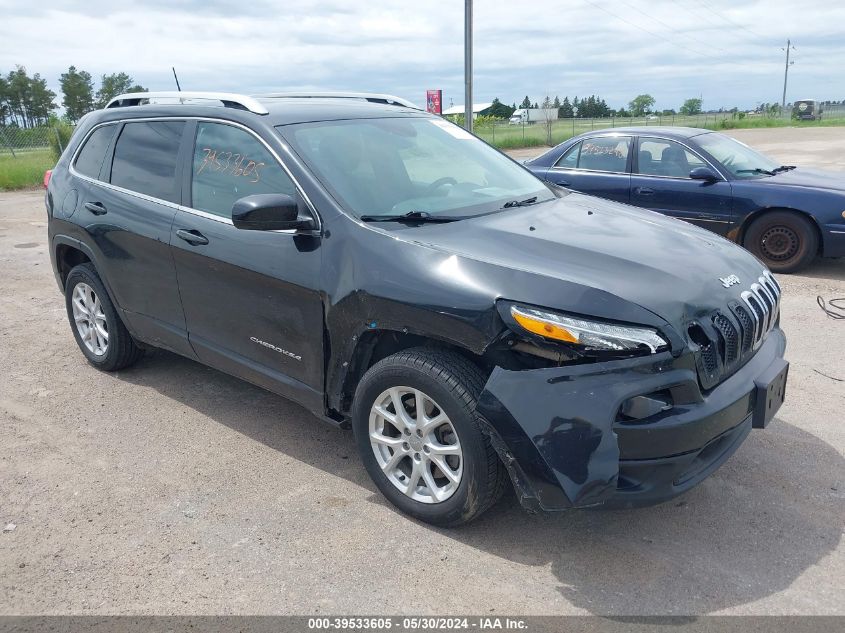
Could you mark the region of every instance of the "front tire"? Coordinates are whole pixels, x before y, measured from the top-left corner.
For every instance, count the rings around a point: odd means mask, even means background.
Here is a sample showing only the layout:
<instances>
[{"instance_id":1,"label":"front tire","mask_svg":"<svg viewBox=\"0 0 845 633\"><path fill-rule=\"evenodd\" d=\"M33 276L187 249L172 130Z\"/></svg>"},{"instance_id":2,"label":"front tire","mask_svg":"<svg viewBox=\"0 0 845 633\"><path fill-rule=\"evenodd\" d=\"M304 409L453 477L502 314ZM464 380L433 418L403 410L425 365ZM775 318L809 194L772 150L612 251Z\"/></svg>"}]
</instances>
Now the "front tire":
<instances>
[{"instance_id":1,"label":"front tire","mask_svg":"<svg viewBox=\"0 0 845 633\"><path fill-rule=\"evenodd\" d=\"M72 331L80 349L90 364L99 369L106 371L117 371L133 364L142 356L142 351L136 344L118 316L115 308L104 286L92 264L88 263L76 266L70 271L65 284L66 308Z\"/></svg>"},{"instance_id":2,"label":"front tire","mask_svg":"<svg viewBox=\"0 0 845 633\"><path fill-rule=\"evenodd\" d=\"M799 213L788 211L768 211L753 221L746 232L743 242L744 247L753 253L775 273L791 273L799 271L811 263L818 253L819 244L817 231L811 220Z\"/></svg>"},{"instance_id":3,"label":"front tire","mask_svg":"<svg viewBox=\"0 0 845 633\"><path fill-rule=\"evenodd\" d=\"M353 406L353 427L359 451L366 470L385 497L402 511L422 521L441 526L455 526L471 521L495 503L505 489L507 474L475 415L477 400L486 380L479 369L459 354L449 351L419 348L395 354L382 360L369 369L358 385Z\"/></svg>"}]
</instances>

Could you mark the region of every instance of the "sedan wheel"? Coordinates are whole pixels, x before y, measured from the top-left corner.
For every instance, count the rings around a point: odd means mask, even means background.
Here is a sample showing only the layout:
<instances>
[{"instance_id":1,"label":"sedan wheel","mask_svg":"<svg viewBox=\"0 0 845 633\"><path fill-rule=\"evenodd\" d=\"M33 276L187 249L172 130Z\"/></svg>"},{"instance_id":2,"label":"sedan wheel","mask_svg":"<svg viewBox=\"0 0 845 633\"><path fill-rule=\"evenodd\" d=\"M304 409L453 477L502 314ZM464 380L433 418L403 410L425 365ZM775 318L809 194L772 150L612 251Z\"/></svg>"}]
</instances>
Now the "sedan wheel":
<instances>
[{"instance_id":1,"label":"sedan wheel","mask_svg":"<svg viewBox=\"0 0 845 633\"><path fill-rule=\"evenodd\" d=\"M810 264L819 252L819 238L816 226L808 217L800 213L784 210L773 210L764 212L752 222L745 233L743 245L767 265L773 272L782 273L796 272Z\"/></svg>"}]
</instances>

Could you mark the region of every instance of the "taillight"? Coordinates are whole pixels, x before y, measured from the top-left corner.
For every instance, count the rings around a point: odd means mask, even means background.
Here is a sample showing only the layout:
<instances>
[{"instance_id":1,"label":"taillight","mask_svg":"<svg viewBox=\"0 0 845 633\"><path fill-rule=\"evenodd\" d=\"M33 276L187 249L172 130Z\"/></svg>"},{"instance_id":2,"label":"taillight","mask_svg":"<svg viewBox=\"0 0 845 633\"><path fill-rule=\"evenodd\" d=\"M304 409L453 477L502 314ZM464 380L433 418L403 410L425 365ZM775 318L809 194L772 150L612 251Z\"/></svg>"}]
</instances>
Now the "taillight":
<instances>
[{"instance_id":1,"label":"taillight","mask_svg":"<svg viewBox=\"0 0 845 633\"><path fill-rule=\"evenodd\" d=\"M45 189L48 187L49 183L52 173L53 170L46 170L44 174L43 181L43 185Z\"/></svg>"}]
</instances>

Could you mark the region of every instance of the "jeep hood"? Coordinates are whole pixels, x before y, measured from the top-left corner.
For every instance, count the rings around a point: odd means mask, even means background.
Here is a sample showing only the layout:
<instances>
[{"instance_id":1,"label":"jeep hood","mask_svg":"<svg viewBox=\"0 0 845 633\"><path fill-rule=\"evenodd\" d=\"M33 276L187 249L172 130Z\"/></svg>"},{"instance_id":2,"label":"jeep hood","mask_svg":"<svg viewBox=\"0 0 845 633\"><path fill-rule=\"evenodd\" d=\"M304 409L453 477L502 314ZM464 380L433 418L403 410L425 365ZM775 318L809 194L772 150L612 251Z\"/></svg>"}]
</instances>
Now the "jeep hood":
<instances>
[{"instance_id":1,"label":"jeep hood","mask_svg":"<svg viewBox=\"0 0 845 633\"><path fill-rule=\"evenodd\" d=\"M657 213L577 193L571 193L552 201L446 224L418 226L404 233L403 237L462 257L528 273L537 277L537 285L501 288L501 297L563 310L577 303L578 288L603 291L654 313L683 332L690 320L724 307L757 280L766 267L743 249L713 233ZM731 275L739 276L740 283L725 289L720 279ZM555 279L569 283L555 286Z\"/></svg>"}]
</instances>

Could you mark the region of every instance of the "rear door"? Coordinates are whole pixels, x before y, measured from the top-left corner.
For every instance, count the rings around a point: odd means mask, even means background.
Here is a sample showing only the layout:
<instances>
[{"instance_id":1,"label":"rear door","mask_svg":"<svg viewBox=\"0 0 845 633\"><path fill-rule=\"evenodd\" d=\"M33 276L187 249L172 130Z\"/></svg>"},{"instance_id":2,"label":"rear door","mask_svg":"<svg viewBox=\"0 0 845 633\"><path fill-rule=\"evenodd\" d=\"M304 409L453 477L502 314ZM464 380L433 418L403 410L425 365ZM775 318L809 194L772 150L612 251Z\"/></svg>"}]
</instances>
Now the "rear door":
<instances>
[{"instance_id":1,"label":"rear door","mask_svg":"<svg viewBox=\"0 0 845 633\"><path fill-rule=\"evenodd\" d=\"M189 132L194 140L187 166L185 184L186 202L173 223L171 240L191 344L202 361L298 401L315 410L322 410L323 368L323 308L319 288L321 236L290 231L253 231L234 228L231 219L232 203L251 194L284 193L299 197L291 177L265 143L251 130L226 122L196 121Z\"/></svg>"},{"instance_id":2,"label":"rear door","mask_svg":"<svg viewBox=\"0 0 845 633\"><path fill-rule=\"evenodd\" d=\"M638 149L633 173L631 179L631 204L651 209L689 222L723 235L729 231L732 225L732 188L729 182L721 179L716 182L689 179L690 170L704 166L719 174L710 164L689 148L673 140L643 136L638 139Z\"/></svg>"},{"instance_id":3,"label":"rear door","mask_svg":"<svg viewBox=\"0 0 845 633\"><path fill-rule=\"evenodd\" d=\"M546 174L546 179L556 184L588 194L627 203L630 195L630 160L632 141L630 136L613 135L587 138L569 148Z\"/></svg>"},{"instance_id":4,"label":"rear door","mask_svg":"<svg viewBox=\"0 0 845 633\"><path fill-rule=\"evenodd\" d=\"M84 175L88 185L82 192L78 221L86 231L96 248L97 256L115 299L131 331L147 342L188 355L193 355L188 343L184 317L179 296L175 267L169 246L170 231L180 198L180 153L188 150L182 145L185 122L176 120L146 120L102 127L111 129L109 149L96 179L91 178L96 162L87 161L85 149L88 143L103 142L104 133L94 130L74 164L75 175Z\"/></svg>"}]
</instances>

